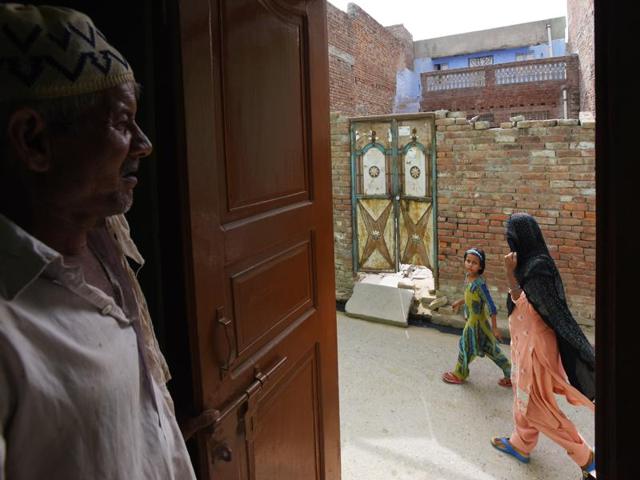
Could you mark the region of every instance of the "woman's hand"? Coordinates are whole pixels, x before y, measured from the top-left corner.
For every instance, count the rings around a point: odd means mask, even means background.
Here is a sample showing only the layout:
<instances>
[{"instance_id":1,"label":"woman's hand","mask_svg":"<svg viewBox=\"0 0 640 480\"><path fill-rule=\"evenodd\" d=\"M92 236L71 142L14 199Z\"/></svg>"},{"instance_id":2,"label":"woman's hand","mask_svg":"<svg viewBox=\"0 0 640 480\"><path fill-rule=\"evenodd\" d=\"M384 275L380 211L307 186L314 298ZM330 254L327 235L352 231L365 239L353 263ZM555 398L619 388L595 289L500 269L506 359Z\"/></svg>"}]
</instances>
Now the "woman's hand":
<instances>
[{"instance_id":1,"label":"woman's hand","mask_svg":"<svg viewBox=\"0 0 640 480\"><path fill-rule=\"evenodd\" d=\"M504 257L505 272L508 279L514 276L514 272L517 265L517 252L511 252Z\"/></svg>"},{"instance_id":2,"label":"woman's hand","mask_svg":"<svg viewBox=\"0 0 640 480\"><path fill-rule=\"evenodd\" d=\"M507 282L509 286L509 292L514 303L520 296L522 289L517 280L515 276L515 271L517 264L517 252L511 252L505 256L504 259L505 270Z\"/></svg>"}]
</instances>

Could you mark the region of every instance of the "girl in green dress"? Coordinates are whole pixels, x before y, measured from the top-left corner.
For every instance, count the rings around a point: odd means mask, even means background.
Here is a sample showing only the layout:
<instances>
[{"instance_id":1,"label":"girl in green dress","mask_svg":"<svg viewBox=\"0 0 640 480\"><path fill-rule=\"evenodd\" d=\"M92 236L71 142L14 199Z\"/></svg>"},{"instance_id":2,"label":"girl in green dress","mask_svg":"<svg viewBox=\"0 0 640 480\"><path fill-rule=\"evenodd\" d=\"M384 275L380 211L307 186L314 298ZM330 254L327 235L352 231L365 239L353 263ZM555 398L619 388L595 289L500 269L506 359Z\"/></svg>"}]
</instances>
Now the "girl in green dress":
<instances>
[{"instance_id":1,"label":"girl in green dress","mask_svg":"<svg viewBox=\"0 0 640 480\"><path fill-rule=\"evenodd\" d=\"M505 387L511 387L511 365L509 360L503 353L498 345L498 339L502 338L496 322L497 310L482 274L485 268L485 252L478 248L471 248L464 253L464 263L466 284L464 298L453 303L453 308L457 311L462 305L466 322L460 339L458 360L453 372L445 372L442 377L445 382L453 384L461 384L469 377L469 364L477 357L487 356L503 371L504 377L499 380L498 384ZM491 319L491 327L488 320L489 315Z\"/></svg>"}]
</instances>

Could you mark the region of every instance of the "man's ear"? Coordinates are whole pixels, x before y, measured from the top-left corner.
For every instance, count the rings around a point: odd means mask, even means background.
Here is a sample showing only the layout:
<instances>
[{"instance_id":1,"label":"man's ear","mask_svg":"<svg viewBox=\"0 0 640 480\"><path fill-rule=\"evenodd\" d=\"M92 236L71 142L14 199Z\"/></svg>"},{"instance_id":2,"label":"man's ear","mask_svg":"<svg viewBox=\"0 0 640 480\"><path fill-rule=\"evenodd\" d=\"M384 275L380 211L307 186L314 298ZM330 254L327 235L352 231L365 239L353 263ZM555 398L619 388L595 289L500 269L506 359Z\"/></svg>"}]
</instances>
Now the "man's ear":
<instances>
[{"instance_id":1,"label":"man's ear","mask_svg":"<svg viewBox=\"0 0 640 480\"><path fill-rule=\"evenodd\" d=\"M10 151L13 151L19 161L29 170L33 172L40 173L48 171L50 167L51 150L45 121L39 113L32 108L24 107L15 111L10 117L8 124L8 144Z\"/></svg>"}]
</instances>

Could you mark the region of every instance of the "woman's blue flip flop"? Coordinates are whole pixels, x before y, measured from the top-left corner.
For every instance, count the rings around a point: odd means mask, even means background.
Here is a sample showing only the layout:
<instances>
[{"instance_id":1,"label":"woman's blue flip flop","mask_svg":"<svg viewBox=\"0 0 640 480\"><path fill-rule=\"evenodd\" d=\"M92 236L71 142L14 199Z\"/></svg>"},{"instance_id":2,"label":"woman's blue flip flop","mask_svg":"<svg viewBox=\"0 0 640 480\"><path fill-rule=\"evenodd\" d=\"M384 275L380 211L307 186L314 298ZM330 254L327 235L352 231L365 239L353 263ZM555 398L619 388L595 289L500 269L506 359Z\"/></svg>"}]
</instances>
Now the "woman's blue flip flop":
<instances>
[{"instance_id":1,"label":"woman's blue flip flop","mask_svg":"<svg viewBox=\"0 0 640 480\"><path fill-rule=\"evenodd\" d=\"M513 448L509 441L509 438L505 437L500 438L495 436L491 441L492 446L501 452L511 455L515 458L522 463L529 463L529 456L523 455Z\"/></svg>"},{"instance_id":2,"label":"woman's blue flip flop","mask_svg":"<svg viewBox=\"0 0 640 480\"><path fill-rule=\"evenodd\" d=\"M592 478L590 479L596 478L596 472L595 455L595 451L593 451L591 463L590 461L589 465L582 469L583 477L583 478L588 479Z\"/></svg>"}]
</instances>

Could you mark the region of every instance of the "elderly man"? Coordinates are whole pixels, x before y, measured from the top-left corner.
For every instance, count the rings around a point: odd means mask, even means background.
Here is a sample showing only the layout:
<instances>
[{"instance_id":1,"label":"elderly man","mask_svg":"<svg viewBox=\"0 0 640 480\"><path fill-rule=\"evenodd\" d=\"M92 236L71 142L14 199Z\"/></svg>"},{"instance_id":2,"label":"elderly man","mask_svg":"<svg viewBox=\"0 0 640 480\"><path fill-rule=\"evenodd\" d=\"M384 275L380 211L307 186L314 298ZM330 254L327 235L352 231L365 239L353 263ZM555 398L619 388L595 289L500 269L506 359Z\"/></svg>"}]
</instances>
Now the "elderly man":
<instances>
[{"instance_id":1,"label":"elderly man","mask_svg":"<svg viewBox=\"0 0 640 480\"><path fill-rule=\"evenodd\" d=\"M125 256L141 265L142 259L131 239L123 215L131 206L140 161L151 153L152 145L136 123L137 87L131 68L84 14L64 8L1 4L0 13L0 479L92 479L190 479L195 477L165 384L169 374L156 342L142 292Z\"/></svg>"}]
</instances>

